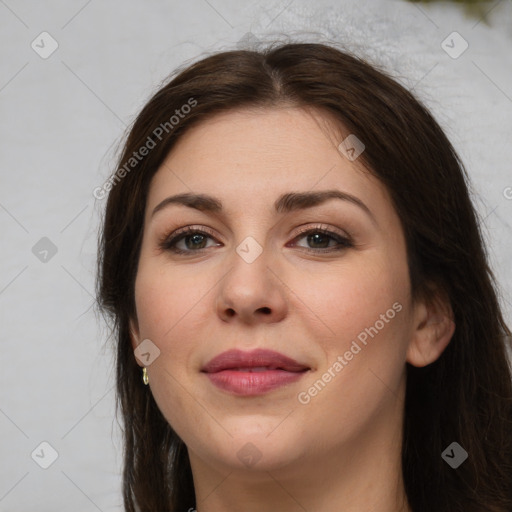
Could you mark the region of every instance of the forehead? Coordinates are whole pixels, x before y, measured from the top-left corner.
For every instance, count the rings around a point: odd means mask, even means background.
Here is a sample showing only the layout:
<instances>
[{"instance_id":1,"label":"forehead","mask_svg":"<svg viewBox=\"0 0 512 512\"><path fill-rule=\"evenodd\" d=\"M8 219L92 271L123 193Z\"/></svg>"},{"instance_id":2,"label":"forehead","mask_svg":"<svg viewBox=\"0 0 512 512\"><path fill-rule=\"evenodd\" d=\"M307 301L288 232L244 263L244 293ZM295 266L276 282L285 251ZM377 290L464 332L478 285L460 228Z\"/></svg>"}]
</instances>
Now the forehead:
<instances>
[{"instance_id":1,"label":"forehead","mask_svg":"<svg viewBox=\"0 0 512 512\"><path fill-rule=\"evenodd\" d=\"M369 204L384 203L390 205L388 193L378 179L361 168L357 161L351 162L338 149L338 145L346 135L334 124L332 119L317 111L307 111L296 108L274 108L261 110L249 109L221 113L193 127L180 138L153 178L148 199L148 211L170 194L190 192L207 193L221 198L227 211L232 206L234 212L249 205L271 208L277 196L290 191L306 191L335 188L357 196Z\"/></svg>"}]
</instances>

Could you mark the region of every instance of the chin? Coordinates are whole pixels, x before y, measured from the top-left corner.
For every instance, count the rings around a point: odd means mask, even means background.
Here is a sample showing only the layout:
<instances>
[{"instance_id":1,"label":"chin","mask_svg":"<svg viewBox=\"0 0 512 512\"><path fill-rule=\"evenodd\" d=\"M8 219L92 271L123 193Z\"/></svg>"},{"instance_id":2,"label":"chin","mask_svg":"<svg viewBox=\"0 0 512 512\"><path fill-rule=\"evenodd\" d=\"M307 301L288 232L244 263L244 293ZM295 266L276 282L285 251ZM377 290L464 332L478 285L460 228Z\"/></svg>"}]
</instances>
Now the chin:
<instances>
[{"instance_id":1,"label":"chin","mask_svg":"<svg viewBox=\"0 0 512 512\"><path fill-rule=\"evenodd\" d=\"M272 428L264 432L247 432L243 435L235 435L225 444L221 448L221 453L218 454L222 460L223 464L237 470L244 470L253 473L272 471L282 469L298 461L301 457L301 452L300 445L288 432L272 433Z\"/></svg>"}]
</instances>

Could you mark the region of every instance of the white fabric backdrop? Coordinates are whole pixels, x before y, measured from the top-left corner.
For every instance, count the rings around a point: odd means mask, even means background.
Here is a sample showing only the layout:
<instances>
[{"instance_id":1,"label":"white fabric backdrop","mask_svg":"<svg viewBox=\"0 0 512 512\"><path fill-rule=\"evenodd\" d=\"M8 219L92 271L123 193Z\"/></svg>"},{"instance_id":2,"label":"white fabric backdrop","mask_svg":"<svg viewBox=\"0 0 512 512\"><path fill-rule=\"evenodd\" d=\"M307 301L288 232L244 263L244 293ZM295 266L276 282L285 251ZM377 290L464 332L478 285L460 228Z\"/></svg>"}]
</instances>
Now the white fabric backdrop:
<instances>
[{"instance_id":1,"label":"white fabric backdrop","mask_svg":"<svg viewBox=\"0 0 512 512\"><path fill-rule=\"evenodd\" d=\"M489 24L466 16L453 3L424 7L397 0L318 0L313 8L307 0L284 1L194 0L186 2L155 0L151 2L86 0L31 2L24 0L0 0L0 130L0 219L2 235L0 278L1 345L0 400L0 511L121 511L120 473L121 455L118 426L114 418L113 363L105 332L93 313L96 234L103 201L96 201L91 193L114 169L113 149L121 134L160 82L177 66L213 51L236 47L248 32L262 41L285 36L305 39L334 38L387 67L430 106L461 155L473 180L475 200L485 224L492 265L501 284L507 320L512 321L512 255L511 232L512 188L512 2L498 1L487 4ZM447 39L452 55L469 45L459 58L452 58L440 45L455 30L465 39Z\"/></svg>"}]
</instances>

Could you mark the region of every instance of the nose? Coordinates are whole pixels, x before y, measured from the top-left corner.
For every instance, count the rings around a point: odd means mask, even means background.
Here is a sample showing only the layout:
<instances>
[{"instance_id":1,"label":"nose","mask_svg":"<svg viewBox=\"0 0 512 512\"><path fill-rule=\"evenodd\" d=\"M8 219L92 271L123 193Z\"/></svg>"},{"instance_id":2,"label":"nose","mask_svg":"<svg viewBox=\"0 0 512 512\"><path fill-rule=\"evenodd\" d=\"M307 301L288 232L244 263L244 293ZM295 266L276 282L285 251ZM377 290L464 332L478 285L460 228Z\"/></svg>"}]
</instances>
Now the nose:
<instances>
[{"instance_id":1,"label":"nose","mask_svg":"<svg viewBox=\"0 0 512 512\"><path fill-rule=\"evenodd\" d=\"M288 289L279 274L278 266L268 258L264 250L254 261L248 262L236 252L233 257L230 268L220 282L216 301L217 313L224 322L238 322L246 324L254 324L259 322L270 323L281 321L286 315L288 305L286 293Z\"/></svg>"}]
</instances>

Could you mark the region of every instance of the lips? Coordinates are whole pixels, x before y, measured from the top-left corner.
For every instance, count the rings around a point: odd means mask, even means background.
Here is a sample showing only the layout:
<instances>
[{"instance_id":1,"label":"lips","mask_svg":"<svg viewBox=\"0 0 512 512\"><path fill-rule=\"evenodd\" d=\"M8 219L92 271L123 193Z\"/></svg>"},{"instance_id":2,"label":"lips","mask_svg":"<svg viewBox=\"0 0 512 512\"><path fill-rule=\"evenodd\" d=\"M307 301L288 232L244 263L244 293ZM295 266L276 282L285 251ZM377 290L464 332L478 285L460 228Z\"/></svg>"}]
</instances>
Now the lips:
<instances>
[{"instance_id":1,"label":"lips","mask_svg":"<svg viewBox=\"0 0 512 512\"><path fill-rule=\"evenodd\" d=\"M291 384L301 379L311 368L277 352L263 349L257 349L249 352L238 350L230 350L215 357L200 370L205 374L213 385L225 392L240 396L254 396L261 395L283 386Z\"/></svg>"},{"instance_id":2,"label":"lips","mask_svg":"<svg viewBox=\"0 0 512 512\"><path fill-rule=\"evenodd\" d=\"M201 371L207 373L217 373L226 370L253 372L261 372L271 370L281 370L289 372L302 372L310 369L309 367L296 361L293 359L274 351L262 349L257 349L249 352L238 350L229 350L215 357L204 366Z\"/></svg>"}]
</instances>

